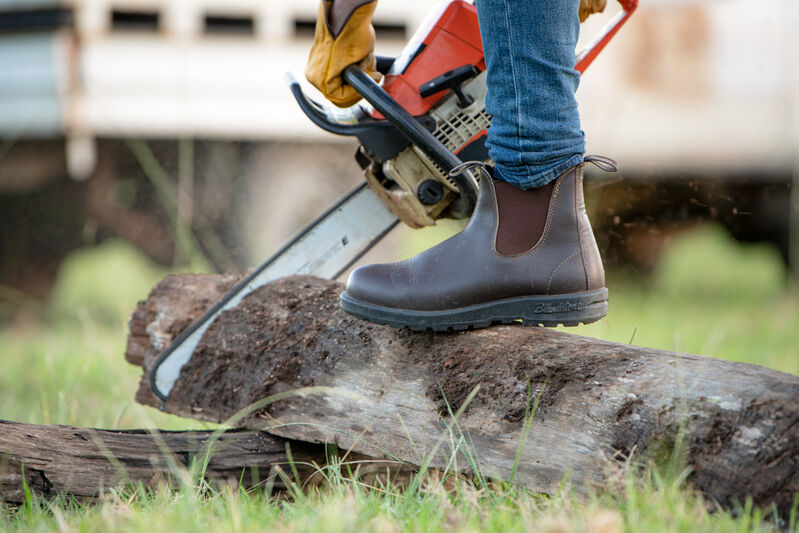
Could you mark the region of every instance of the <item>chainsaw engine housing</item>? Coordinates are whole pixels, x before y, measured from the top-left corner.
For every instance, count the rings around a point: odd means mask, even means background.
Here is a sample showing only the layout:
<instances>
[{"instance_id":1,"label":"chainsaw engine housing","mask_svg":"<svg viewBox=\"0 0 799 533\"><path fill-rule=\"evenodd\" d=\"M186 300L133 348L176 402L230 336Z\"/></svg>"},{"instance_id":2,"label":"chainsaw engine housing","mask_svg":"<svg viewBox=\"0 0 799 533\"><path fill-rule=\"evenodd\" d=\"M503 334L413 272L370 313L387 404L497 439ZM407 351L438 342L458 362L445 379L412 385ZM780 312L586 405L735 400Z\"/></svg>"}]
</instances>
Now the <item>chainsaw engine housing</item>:
<instances>
[{"instance_id":1,"label":"chainsaw engine housing","mask_svg":"<svg viewBox=\"0 0 799 533\"><path fill-rule=\"evenodd\" d=\"M490 118L485 111L486 81L485 65L475 7L461 0L454 0L434 10L387 72L383 86L386 92L415 117L449 150L463 160L489 161L485 144ZM418 148L401 136L388 136L376 129L373 135L364 132L358 135L361 145L357 156L369 184L394 214L409 226L416 228L435 224L436 218L465 216L448 209L459 192L455 182L437 165ZM369 120L379 120L384 117L368 107L366 111Z\"/></svg>"}]
</instances>

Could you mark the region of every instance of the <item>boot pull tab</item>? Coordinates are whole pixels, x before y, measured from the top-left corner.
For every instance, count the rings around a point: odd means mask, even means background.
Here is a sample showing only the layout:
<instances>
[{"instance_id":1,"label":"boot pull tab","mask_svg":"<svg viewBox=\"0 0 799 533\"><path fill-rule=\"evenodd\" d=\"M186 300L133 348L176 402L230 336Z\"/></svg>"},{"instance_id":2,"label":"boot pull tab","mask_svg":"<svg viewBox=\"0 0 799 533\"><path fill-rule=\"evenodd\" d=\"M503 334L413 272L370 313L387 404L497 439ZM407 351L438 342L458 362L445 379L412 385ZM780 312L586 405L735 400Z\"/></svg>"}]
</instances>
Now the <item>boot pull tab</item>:
<instances>
[{"instance_id":1,"label":"boot pull tab","mask_svg":"<svg viewBox=\"0 0 799 533\"><path fill-rule=\"evenodd\" d=\"M597 155L586 155L584 158L584 162L593 164L602 170L608 172L618 172L618 163L613 159L609 157Z\"/></svg>"},{"instance_id":2,"label":"boot pull tab","mask_svg":"<svg viewBox=\"0 0 799 533\"><path fill-rule=\"evenodd\" d=\"M458 165L450 170L447 177L453 178L461 174L474 168L479 168L481 172L480 174L486 176L490 179L492 178L492 173L491 175L490 169L484 162L478 161L467 161Z\"/></svg>"}]
</instances>

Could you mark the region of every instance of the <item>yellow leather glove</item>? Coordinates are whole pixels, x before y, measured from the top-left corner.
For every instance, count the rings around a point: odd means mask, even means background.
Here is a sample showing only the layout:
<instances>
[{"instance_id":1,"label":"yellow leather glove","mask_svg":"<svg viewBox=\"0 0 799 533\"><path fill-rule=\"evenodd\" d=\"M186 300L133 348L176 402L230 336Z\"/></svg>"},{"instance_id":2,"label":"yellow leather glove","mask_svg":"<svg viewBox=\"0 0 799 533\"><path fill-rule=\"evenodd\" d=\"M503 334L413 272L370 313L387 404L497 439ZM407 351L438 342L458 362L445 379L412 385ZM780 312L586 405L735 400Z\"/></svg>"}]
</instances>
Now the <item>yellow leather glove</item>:
<instances>
[{"instance_id":1,"label":"yellow leather glove","mask_svg":"<svg viewBox=\"0 0 799 533\"><path fill-rule=\"evenodd\" d=\"M375 36L371 21L376 5L376 0L321 0L316 23L314 41L305 73L307 79L333 103L340 107L348 107L362 99L352 87L344 83L341 74L346 67L356 64L378 82L382 76L376 71L376 59L374 54Z\"/></svg>"},{"instance_id":2,"label":"yellow leather glove","mask_svg":"<svg viewBox=\"0 0 799 533\"><path fill-rule=\"evenodd\" d=\"M580 0L579 13L580 22L584 22L591 14L600 13L605 10L606 4L606 0Z\"/></svg>"}]
</instances>

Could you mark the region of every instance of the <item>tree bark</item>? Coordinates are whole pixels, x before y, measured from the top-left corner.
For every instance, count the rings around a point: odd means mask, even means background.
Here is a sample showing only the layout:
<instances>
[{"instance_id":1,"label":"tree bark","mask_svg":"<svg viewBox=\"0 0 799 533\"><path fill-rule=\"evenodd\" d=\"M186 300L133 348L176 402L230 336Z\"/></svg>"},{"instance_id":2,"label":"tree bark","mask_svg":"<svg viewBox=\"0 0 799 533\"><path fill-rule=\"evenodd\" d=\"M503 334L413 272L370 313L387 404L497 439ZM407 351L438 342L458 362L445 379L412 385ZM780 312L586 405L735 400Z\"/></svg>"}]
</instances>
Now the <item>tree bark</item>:
<instances>
[{"instance_id":1,"label":"tree bark","mask_svg":"<svg viewBox=\"0 0 799 533\"><path fill-rule=\"evenodd\" d=\"M430 458L432 466L470 471L477 464L484 475L508 480L515 468L515 481L535 491L554 493L566 475L577 489L608 480L607 473L630 457L663 460L677 447L684 453L693 486L721 505L731 506L750 496L756 505L776 504L781 513L787 513L799 488L799 377L756 366L591 339L546 329L506 326L452 334L417 333L363 322L338 309L339 284L306 276L281 279L252 293L236 308L225 312L208 330L163 407L167 412L218 422L270 395L305 388L303 393L262 406L238 422L243 426L263 428L278 436L312 442L337 442L341 447L377 457L388 455L417 465ZM165 279L138 308L131 319L127 359L145 370L137 398L143 404L158 405L148 386L147 373L159 351L232 283L230 278L215 276L175 276ZM528 435L524 438L525 413L536 396L541 398ZM474 390L478 390L453 425L450 412L462 407Z\"/></svg>"},{"instance_id":2,"label":"tree bark","mask_svg":"<svg viewBox=\"0 0 799 533\"><path fill-rule=\"evenodd\" d=\"M212 431L173 432L136 430L118 431L76 428L67 426L46 426L0 421L0 501L19 504L25 501L25 484L35 494L48 499L58 494L83 501L101 498L111 489L134 483L153 486L170 481L177 486L193 460L201 467L207 457ZM205 476L211 483L238 486L240 481L246 488L273 482L275 488L283 488L282 478L276 475L275 468L282 468L293 480L293 472L287 458L286 440L263 432L234 430L213 438ZM316 470L311 463L322 464L325 458L324 448L318 445L293 442L290 448L293 460L302 479L307 480Z\"/></svg>"}]
</instances>

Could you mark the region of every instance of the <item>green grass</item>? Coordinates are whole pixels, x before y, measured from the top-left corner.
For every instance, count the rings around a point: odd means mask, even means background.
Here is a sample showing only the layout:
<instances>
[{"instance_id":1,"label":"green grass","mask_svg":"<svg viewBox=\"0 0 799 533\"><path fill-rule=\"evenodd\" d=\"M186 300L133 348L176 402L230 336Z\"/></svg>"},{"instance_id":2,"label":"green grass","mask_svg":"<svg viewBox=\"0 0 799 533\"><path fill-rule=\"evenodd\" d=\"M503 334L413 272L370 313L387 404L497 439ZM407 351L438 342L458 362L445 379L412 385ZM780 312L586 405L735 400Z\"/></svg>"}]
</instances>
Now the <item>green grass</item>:
<instances>
[{"instance_id":1,"label":"green grass","mask_svg":"<svg viewBox=\"0 0 799 533\"><path fill-rule=\"evenodd\" d=\"M262 493L215 492L202 485L155 493L132 489L115 494L101 504L85 507L63 502L31 502L19 509L0 511L0 531L265 531L598 531L759 531L771 529L767 510L738 509L737 518L728 512L708 512L708 504L684 486L684 471L660 472L651 469L640 479L624 472L582 499L569 492L546 497L499 484L480 490L465 480L443 483L424 476L416 492L390 487L365 488L333 470L326 487L284 498ZM33 306L0 329L0 418L33 423L68 424L111 428L156 427L167 429L206 427L135 405L133 399L141 371L123 360L127 317L137 301L165 274L126 244L115 242L74 254L64 265L51 300L44 308ZM799 375L799 296L785 290L785 272L776 252L768 246L741 246L716 227L705 227L677 238L652 279L645 283L610 276L611 310L607 319L590 326L571 328L570 332L639 345L697 353L762 365ZM408 254L442 235L425 232L403 251Z\"/></svg>"},{"instance_id":2,"label":"green grass","mask_svg":"<svg viewBox=\"0 0 799 533\"><path fill-rule=\"evenodd\" d=\"M75 425L113 428L152 427L167 429L206 426L138 406L133 400L141 370L126 363L123 357L127 332L127 321L138 300L145 299L149 291L168 272L154 266L138 251L123 242L110 242L102 246L75 253L64 262L50 301L45 309L30 305L11 323L0 327L0 360L4 361L0 379L0 418L30 423Z\"/></svg>"},{"instance_id":3,"label":"green grass","mask_svg":"<svg viewBox=\"0 0 799 533\"><path fill-rule=\"evenodd\" d=\"M412 496L391 487L368 490L334 473L330 485L318 491L296 495L290 501L258 493L235 492L229 489L203 495L189 489L177 492L162 491L154 495L143 490L117 493L98 506L84 507L57 502L49 505L37 503L22 508L0 523L8 531L85 531L154 532L171 531L190 532L322 531L326 532L377 531L480 531L521 532L528 531L559 532L572 531L606 533L630 531L740 532L769 530L767 518L758 510L742 509L737 520L727 513L709 513L703 501L681 488L679 479L665 480L656 476L645 476L641 482L622 482L616 495L595 493L580 500L567 492L548 499L505 487L495 487L487 491L477 490L463 482L449 488L438 482L429 482L422 491Z\"/></svg>"}]
</instances>

